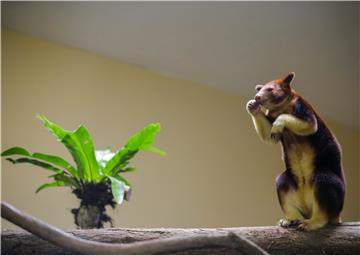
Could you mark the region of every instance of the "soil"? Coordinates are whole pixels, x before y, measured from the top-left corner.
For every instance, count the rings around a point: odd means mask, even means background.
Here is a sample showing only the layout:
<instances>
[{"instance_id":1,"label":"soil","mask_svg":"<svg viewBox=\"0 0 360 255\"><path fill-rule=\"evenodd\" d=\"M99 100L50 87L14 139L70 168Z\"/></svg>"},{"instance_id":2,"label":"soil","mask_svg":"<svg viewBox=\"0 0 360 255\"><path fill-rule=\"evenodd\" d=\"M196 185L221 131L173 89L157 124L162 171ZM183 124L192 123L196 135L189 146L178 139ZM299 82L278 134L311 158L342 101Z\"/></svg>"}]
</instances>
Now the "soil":
<instances>
[{"instance_id":1,"label":"soil","mask_svg":"<svg viewBox=\"0 0 360 255\"><path fill-rule=\"evenodd\" d=\"M80 207L72 209L71 211L74 216L75 224L80 228L103 228L105 223L109 222L111 227L113 227L113 223L111 217L106 214L106 206L108 205L115 209L116 203L113 198L110 183L88 183L84 184L82 188L75 189L72 191L80 201Z\"/></svg>"}]
</instances>

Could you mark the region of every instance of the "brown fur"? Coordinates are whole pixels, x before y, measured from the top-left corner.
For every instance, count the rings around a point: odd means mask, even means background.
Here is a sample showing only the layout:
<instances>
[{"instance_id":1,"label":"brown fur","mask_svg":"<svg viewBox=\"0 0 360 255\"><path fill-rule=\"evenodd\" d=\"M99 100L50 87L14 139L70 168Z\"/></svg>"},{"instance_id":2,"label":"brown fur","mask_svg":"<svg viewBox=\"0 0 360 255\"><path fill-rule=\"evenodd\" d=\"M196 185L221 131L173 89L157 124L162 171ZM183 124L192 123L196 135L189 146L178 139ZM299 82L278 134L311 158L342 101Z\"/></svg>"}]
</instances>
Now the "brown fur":
<instances>
[{"instance_id":1,"label":"brown fur","mask_svg":"<svg viewBox=\"0 0 360 255\"><path fill-rule=\"evenodd\" d=\"M345 194L345 183L341 160L341 149L335 137L310 104L291 88L291 83L295 75L291 73L283 79L278 79L256 87L257 93L254 100L250 100L247 105L247 110L251 114L255 127L261 139L270 142L281 142L283 154L283 159L286 169L276 180L279 201L286 218L280 221L280 225L285 227L295 226L303 230L313 230L324 226L329 223L339 222Z\"/></svg>"}]
</instances>

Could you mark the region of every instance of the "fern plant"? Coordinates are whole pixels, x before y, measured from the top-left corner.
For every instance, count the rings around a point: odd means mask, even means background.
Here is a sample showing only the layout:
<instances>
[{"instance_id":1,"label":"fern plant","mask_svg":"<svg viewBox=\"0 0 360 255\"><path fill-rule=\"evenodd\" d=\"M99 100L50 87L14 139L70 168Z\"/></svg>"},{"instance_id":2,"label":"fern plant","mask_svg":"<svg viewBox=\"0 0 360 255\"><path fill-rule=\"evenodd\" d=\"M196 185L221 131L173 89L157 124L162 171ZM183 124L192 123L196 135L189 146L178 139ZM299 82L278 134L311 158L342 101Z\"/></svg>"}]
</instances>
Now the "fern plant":
<instances>
[{"instance_id":1,"label":"fern plant","mask_svg":"<svg viewBox=\"0 0 360 255\"><path fill-rule=\"evenodd\" d=\"M129 200L131 189L131 184L123 175L123 173L135 171L135 168L129 165L131 159L140 151L144 150L148 150L164 156L165 152L152 146L156 135L160 130L160 124L150 124L141 131L130 138L126 144L122 148L113 153L110 149L100 150L95 150L93 141L87 129L82 125L74 131L68 131L56 124L50 121L43 115L36 116L41 120L46 128L67 148L75 162L75 167L60 156L41 153L31 153L23 147L13 147L4 151L1 155L14 164L27 163L40 167L53 172L49 177L54 181L43 184L37 188L36 192L52 187L60 187L67 186L71 188L73 193L80 199L80 207L71 211L75 217L75 224L82 228L101 228L106 221L112 223L111 219L106 213L105 205L109 205L114 208L116 204L120 204L125 200Z\"/></svg>"}]
</instances>

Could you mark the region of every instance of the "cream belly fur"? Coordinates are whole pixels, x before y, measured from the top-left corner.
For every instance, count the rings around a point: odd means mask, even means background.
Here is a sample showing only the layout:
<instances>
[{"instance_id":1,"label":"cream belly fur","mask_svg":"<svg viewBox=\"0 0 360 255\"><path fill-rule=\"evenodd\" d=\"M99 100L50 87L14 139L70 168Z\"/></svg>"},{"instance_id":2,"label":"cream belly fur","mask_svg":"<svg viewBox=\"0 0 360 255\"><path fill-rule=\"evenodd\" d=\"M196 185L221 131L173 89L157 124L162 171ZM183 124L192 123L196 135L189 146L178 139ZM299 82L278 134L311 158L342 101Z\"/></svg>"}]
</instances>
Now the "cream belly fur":
<instances>
[{"instance_id":1,"label":"cream belly fur","mask_svg":"<svg viewBox=\"0 0 360 255\"><path fill-rule=\"evenodd\" d=\"M314 191L311 182L312 175L314 172L314 152L310 145L306 143L299 143L301 144L294 143L289 147L287 154L289 161L290 166L298 184L298 188L289 191L286 195L284 201L284 207L294 207L306 218L311 218L314 200ZM297 218L300 216L296 213ZM288 215L291 216L296 216L294 215Z\"/></svg>"}]
</instances>

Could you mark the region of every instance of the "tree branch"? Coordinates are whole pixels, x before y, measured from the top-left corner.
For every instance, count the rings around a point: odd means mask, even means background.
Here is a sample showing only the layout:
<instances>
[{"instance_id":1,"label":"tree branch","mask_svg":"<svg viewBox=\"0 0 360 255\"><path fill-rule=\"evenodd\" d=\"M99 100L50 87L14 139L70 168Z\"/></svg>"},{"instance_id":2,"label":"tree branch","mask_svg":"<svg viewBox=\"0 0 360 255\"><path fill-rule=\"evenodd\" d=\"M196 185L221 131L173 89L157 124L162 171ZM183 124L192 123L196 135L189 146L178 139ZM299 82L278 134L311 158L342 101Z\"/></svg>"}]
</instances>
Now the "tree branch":
<instances>
[{"instance_id":1,"label":"tree branch","mask_svg":"<svg viewBox=\"0 0 360 255\"><path fill-rule=\"evenodd\" d=\"M132 247L128 245L136 245L138 254L155 254L165 247L167 248L160 254L193 255L203 255L207 254L218 255L251 254L260 254L252 252L252 245L248 246L248 242L242 242L243 237L258 245L272 255L281 254L285 255L290 254L325 254L329 255L350 254L360 254L360 222L349 222L335 226L331 226L312 232L302 232L292 229L286 229L274 226L266 227L250 227L207 229L110 229L75 230L66 231L68 235L91 241L101 242L106 244L113 243L120 247ZM61 255L74 255L78 253L60 248L38 238L22 230L6 230L2 232L2 254L9 255L16 255L20 254L25 255L35 254L42 255L48 254ZM128 248L129 253L119 253L122 254L135 254L133 248ZM105 250L99 249L100 254L110 254ZM156 244L150 249L147 244L152 242ZM169 239L173 246L168 249ZM194 240L189 242L181 243L185 240Z\"/></svg>"}]
</instances>

